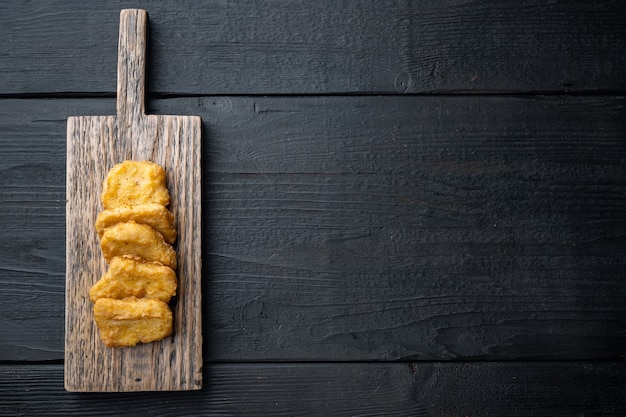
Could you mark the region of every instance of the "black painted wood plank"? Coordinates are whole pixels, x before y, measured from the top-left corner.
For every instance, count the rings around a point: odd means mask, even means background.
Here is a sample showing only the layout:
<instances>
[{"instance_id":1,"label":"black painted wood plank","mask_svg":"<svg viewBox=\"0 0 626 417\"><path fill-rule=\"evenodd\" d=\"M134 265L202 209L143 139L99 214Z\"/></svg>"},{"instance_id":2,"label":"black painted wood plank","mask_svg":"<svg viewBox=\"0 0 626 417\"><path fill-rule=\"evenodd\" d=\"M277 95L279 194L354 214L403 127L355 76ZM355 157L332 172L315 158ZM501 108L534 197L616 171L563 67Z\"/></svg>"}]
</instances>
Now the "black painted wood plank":
<instances>
[{"instance_id":1,"label":"black painted wood plank","mask_svg":"<svg viewBox=\"0 0 626 417\"><path fill-rule=\"evenodd\" d=\"M97 416L102 415L131 416L142 415L175 416L186 415L203 416L316 415L323 416L495 416L499 417L538 416L617 416L626 414L626 405L623 394L626 389L626 366L622 363L556 363L414 363L378 364L371 363L327 364L212 364L205 367L204 390L187 393L74 394L63 391L62 365L34 365L0 366L0 415L47 416Z\"/></svg>"},{"instance_id":2,"label":"black painted wood plank","mask_svg":"<svg viewBox=\"0 0 626 417\"><path fill-rule=\"evenodd\" d=\"M626 335L625 273L626 201L626 104L623 98L589 97L323 97L261 98L207 97L151 101L150 113L201 115L204 125L203 159L205 354L206 360L338 360L584 358L623 358ZM114 100L0 100L0 234L0 361L62 359L63 328L65 117L77 114L112 114Z\"/></svg>"},{"instance_id":3,"label":"black painted wood plank","mask_svg":"<svg viewBox=\"0 0 626 417\"><path fill-rule=\"evenodd\" d=\"M565 2L526 0L516 2L451 0L434 2L409 0L342 2L331 0L308 2L285 0L271 2L203 0L191 3L178 0L163 2L115 0L104 3L69 0L35 0L25 5L20 1L4 1L0 21L0 94L115 93L117 33L120 8L145 7L150 13L150 33L149 92L156 94L284 94L470 92L626 90L626 28L624 3L618 0Z\"/></svg>"}]
</instances>

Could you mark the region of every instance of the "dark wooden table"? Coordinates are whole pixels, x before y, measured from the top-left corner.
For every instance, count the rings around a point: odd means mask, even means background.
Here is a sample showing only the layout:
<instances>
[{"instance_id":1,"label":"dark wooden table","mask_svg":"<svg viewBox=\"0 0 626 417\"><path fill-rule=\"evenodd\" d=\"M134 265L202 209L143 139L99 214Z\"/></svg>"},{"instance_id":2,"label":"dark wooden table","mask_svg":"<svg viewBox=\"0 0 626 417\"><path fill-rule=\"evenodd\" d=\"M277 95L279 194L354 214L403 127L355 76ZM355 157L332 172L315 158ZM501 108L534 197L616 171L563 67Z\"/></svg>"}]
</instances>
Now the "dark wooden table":
<instances>
[{"instance_id":1,"label":"dark wooden table","mask_svg":"<svg viewBox=\"0 0 626 417\"><path fill-rule=\"evenodd\" d=\"M371 416L626 416L626 28L626 7L622 1L315 1L92 2L35 0L3 2L0 19L0 415L40 416L318 415ZM203 213L204 389L194 392L103 394L74 394L63 390L66 124L67 116L114 114L119 10L139 6L150 12L148 113L199 115L203 121Z\"/></svg>"}]
</instances>

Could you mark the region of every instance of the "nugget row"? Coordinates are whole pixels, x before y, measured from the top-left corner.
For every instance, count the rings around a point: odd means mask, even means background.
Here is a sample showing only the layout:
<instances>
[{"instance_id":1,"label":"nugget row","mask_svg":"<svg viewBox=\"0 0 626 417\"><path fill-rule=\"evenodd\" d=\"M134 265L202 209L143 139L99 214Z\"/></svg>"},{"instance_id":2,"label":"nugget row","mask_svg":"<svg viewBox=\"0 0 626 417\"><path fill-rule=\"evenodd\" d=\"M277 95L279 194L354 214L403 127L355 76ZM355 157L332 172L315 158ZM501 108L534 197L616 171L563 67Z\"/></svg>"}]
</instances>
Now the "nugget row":
<instances>
[{"instance_id":1,"label":"nugget row","mask_svg":"<svg viewBox=\"0 0 626 417\"><path fill-rule=\"evenodd\" d=\"M172 246L176 238L173 214L167 209L170 199L164 168L152 162L125 161L112 167L104 181L101 198L104 209L96 218L96 230L100 239L101 252L109 266L105 274L91 287L89 295L94 305L94 317L104 343L110 347L134 346L138 343L148 343L165 338L172 333L172 313L168 305L176 290L176 253Z\"/></svg>"}]
</instances>

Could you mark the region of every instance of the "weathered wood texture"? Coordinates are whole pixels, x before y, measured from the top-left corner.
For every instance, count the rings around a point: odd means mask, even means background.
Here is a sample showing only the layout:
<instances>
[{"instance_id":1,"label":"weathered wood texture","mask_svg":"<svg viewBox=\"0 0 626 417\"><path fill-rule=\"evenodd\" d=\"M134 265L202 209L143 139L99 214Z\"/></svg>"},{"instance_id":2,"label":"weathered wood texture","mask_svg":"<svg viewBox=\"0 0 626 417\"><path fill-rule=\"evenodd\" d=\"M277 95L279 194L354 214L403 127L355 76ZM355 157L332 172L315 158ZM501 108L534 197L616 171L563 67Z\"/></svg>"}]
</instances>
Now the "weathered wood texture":
<instances>
[{"instance_id":1,"label":"weathered wood texture","mask_svg":"<svg viewBox=\"0 0 626 417\"><path fill-rule=\"evenodd\" d=\"M338 360L575 358L612 358L624 356L626 322L624 237L626 233L626 105L623 98L587 97L350 97L266 98L205 97L151 101L148 112L196 114L203 118L203 223L205 358L212 360ZM0 100L0 182L0 221L4 226L0 254L0 315L3 325L0 360L45 360L62 358L64 147L63 125L68 114L105 114L115 110L114 100Z\"/></svg>"},{"instance_id":2,"label":"weathered wood texture","mask_svg":"<svg viewBox=\"0 0 626 417\"><path fill-rule=\"evenodd\" d=\"M626 387L626 365L618 364L557 362L553 363L485 363L311 364L223 364L206 366L206 390L184 393L71 394L62 390L62 366L0 366L0 415L81 417L106 415L125 416L150 415L165 417L186 415L203 416L308 416L388 416L497 417L545 416L557 417L583 416L623 416L626 412L623 397Z\"/></svg>"},{"instance_id":3,"label":"weathered wood texture","mask_svg":"<svg viewBox=\"0 0 626 417\"><path fill-rule=\"evenodd\" d=\"M626 90L626 17L624 1L556 2L521 0L516 2L451 0L343 1L328 0L309 2L285 0L261 4L257 1L183 1L155 2L144 0L95 2L35 0L25 4L15 1L3 4L0 20L0 95L23 94L114 93L117 22L119 10L128 7L149 8L151 19L149 92L163 94L314 94L337 93L407 93L469 91L473 92Z\"/></svg>"},{"instance_id":4,"label":"weathered wood texture","mask_svg":"<svg viewBox=\"0 0 626 417\"><path fill-rule=\"evenodd\" d=\"M117 116L72 116L67 121L66 303L65 350L65 387L72 391L127 391L200 389L201 385L202 347L201 269L202 265L201 238L201 122L198 116L161 116L145 114L144 95L146 32L147 16L144 10L124 10L120 16ZM108 349L100 339L93 317L93 307L88 295L90 287L107 271L95 229L95 220L102 207L100 199L102 181L113 165L128 159L153 161L164 167L171 196L170 209L176 218L178 238L175 246L178 260L177 277L178 281L173 335L160 341L123 349Z\"/></svg>"},{"instance_id":5,"label":"weathered wood texture","mask_svg":"<svg viewBox=\"0 0 626 417\"><path fill-rule=\"evenodd\" d=\"M55 416L145 415L498 416L626 416L626 255L626 6L622 1L457 0L271 1L198 0L78 2L74 0L9 1L0 7L0 415ZM91 394L63 390L64 331L66 118L73 115L115 115L118 10L129 7L149 8L148 113L197 115L203 118L202 225L204 389L190 392Z\"/></svg>"}]
</instances>

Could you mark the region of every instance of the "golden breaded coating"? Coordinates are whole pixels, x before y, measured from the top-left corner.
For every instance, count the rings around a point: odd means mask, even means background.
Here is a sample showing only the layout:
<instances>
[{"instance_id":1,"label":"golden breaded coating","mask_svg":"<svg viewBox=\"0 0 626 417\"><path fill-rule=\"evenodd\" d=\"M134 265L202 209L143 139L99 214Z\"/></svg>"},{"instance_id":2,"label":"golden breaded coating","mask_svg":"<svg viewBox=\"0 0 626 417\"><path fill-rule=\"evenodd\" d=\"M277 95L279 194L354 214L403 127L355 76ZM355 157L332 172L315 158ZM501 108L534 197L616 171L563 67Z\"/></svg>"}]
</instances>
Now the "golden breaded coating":
<instances>
[{"instance_id":1,"label":"golden breaded coating","mask_svg":"<svg viewBox=\"0 0 626 417\"><path fill-rule=\"evenodd\" d=\"M157 262L147 262L135 256L123 256L121 257L114 257L111 261L108 271L91 288L89 293L91 301L95 303L98 299L103 298L121 299L133 296L139 298L152 298L168 303L176 291L177 284L174 270Z\"/></svg>"},{"instance_id":2,"label":"golden breaded coating","mask_svg":"<svg viewBox=\"0 0 626 417\"><path fill-rule=\"evenodd\" d=\"M147 225L130 221L117 224L106 229L103 234L100 242L100 246L104 257L109 264L115 256L131 255L135 255L147 261L158 262L173 269L177 268L176 253L172 246L166 243L162 235Z\"/></svg>"},{"instance_id":3,"label":"golden breaded coating","mask_svg":"<svg viewBox=\"0 0 626 417\"><path fill-rule=\"evenodd\" d=\"M116 347L135 346L138 342L147 343L163 339L172 333L173 315L167 304L155 299L141 299L131 297L119 300L106 298L99 298L94 305L94 318L99 329L102 341L109 347Z\"/></svg>"},{"instance_id":4,"label":"golden breaded coating","mask_svg":"<svg viewBox=\"0 0 626 417\"><path fill-rule=\"evenodd\" d=\"M176 239L176 230L174 227L174 216L165 206L153 203L130 206L123 206L105 210L98 215L95 225L97 233L101 238L105 229L121 222L134 221L138 223L145 224L151 227L162 234L167 243L172 244Z\"/></svg>"},{"instance_id":5,"label":"golden breaded coating","mask_svg":"<svg viewBox=\"0 0 626 417\"><path fill-rule=\"evenodd\" d=\"M126 161L117 164L108 172L107 176L103 182L103 187L101 196L101 200L105 209L149 203L154 203L166 206L169 204L170 198L169 192L166 186L166 177L165 170L157 164L147 161Z\"/></svg>"}]
</instances>

